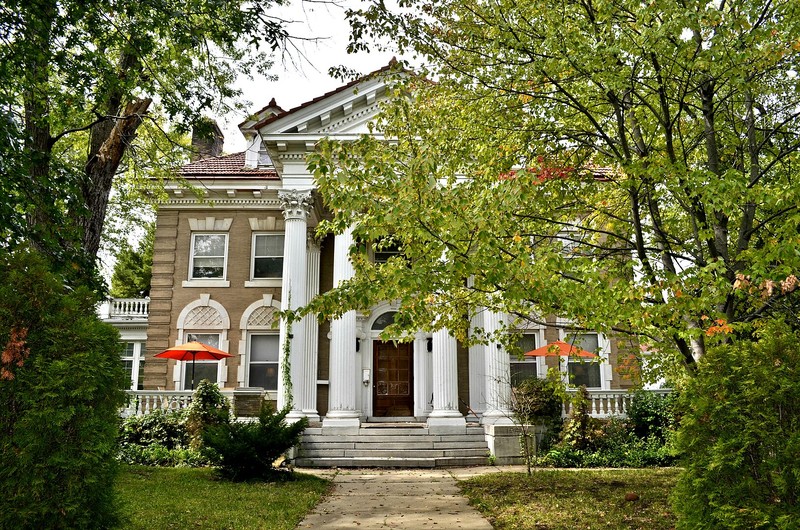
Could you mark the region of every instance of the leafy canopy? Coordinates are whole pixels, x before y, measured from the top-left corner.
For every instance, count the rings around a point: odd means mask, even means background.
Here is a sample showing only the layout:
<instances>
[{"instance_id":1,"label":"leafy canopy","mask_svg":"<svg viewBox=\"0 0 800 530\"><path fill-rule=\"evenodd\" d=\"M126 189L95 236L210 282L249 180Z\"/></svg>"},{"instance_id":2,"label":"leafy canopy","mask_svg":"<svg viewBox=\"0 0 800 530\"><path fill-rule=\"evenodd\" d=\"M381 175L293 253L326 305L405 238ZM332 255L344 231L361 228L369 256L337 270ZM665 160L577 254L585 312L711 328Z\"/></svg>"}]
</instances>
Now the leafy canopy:
<instances>
[{"instance_id":1,"label":"leafy canopy","mask_svg":"<svg viewBox=\"0 0 800 530\"><path fill-rule=\"evenodd\" d=\"M351 49L366 49L377 39L426 63L420 76L401 74L375 128L392 142L366 137L349 143L325 142L310 162L323 197L334 216L326 228L339 232L352 225L359 244L351 250L357 276L317 301L312 308L333 315L385 299L400 300L399 326L409 328L450 327L459 338L467 338L468 316L484 307L538 320L551 313L571 320L579 328L630 334L665 352L669 364L693 367L710 343L750 334L752 322L776 313L789 314L797 326L797 272L800 267L800 188L797 181L799 111L800 5L793 1L757 2L517 1L404 0L395 12L382 1L349 13L353 27ZM405 256L380 265L371 263L364 248L391 234Z\"/></svg>"},{"instance_id":2,"label":"leafy canopy","mask_svg":"<svg viewBox=\"0 0 800 530\"><path fill-rule=\"evenodd\" d=\"M9 0L0 6L0 167L4 174L0 187L4 199L0 205L0 246L5 249L30 240L64 268L79 268L90 278L103 229L110 191L118 173L136 174L132 167L164 168L182 161L174 140L206 111L225 109L228 101L239 93L231 86L238 72L264 71L270 65L269 54L283 44L287 36L280 19L270 15L270 9L284 0L210 2L203 0L143 0L134 2L113 0Z\"/></svg>"}]
</instances>

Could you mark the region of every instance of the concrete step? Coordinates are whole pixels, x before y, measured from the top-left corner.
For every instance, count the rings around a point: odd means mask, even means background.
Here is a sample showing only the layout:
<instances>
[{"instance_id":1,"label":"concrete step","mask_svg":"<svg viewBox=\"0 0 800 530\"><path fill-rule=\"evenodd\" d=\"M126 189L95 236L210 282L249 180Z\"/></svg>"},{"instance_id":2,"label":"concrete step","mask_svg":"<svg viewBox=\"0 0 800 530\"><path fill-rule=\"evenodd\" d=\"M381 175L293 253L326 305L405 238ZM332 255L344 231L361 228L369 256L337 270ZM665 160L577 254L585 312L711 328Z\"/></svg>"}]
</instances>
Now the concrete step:
<instances>
[{"instance_id":1,"label":"concrete step","mask_svg":"<svg viewBox=\"0 0 800 530\"><path fill-rule=\"evenodd\" d=\"M487 457L487 448L459 449L419 449L415 448L397 449L335 449L331 448L317 449L308 449L303 447L300 453L300 457L306 457L310 458L319 457L368 457L391 458L395 457L420 458L451 457L456 457L460 456L467 457Z\"/></svg>"},{"instance_id":2,"label":"concrete step","mask_svg":"<svg viewBox=\"0 0 800 530\"><path fill-rule=\"evenodd\" d=\"M305 431L295 464L302 467L434 467L483 465L487 463L488 449L483 428L479 426L470 426L463 432L452 434L433 434L422 424L416 425L383 423L364 426L355 433L338 434L334 429L309 428Z\"/></svg>"},{"instance_id":3,"label":"concrete step","mask_svg":"<svg viewBox=\"0 0 800 530\"><path fill-rule=\"evenodd\" d=\"M405 434L390 432L380 435L342 434L314 434L304 433L303 440L307 442L328 442L326 441L347 442L380 443L404 442L415 440L456 443L463 442L480 441L484 440L484 432L473 434Z\"/></svg>"},{"instance_id":4,"label":"concrete step","mask_svg":"<svg viewBox=\"0 0 800 530\"><path fill-rule=\"evenodd\" d=\"M444 467L461 467L486 465L488 461L486 455L478 457L457 457L416 458L394 457L387 458L365 457L320 457L310 458L300 457L295 460L295 465L299 467L342 467L346 468L369 467L425 468Z\"/></svg>"}]
</instances>

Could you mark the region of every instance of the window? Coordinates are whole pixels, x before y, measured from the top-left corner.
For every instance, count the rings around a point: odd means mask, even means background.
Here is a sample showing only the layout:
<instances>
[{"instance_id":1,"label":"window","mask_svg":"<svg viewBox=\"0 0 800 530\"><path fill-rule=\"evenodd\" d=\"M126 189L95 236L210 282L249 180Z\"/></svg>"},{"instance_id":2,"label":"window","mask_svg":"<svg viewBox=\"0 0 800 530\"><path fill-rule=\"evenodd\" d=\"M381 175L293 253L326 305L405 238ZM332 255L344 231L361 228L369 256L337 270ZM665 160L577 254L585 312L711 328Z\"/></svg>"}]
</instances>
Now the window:
<instances>
[{"instance_id":1,"label":"window","mask_svg":"<svg viewBox=\"0 0 800 530\"><path fill-rule=\"evenodd\" d=\"M402 253L400 243L391 237L385 237L376 242L373 252L373 256L375 264L382 264L387 262L390 258L402 256Z\"/></svg>"},{"instance_id":2,"label":"window","mask_svg":"<svg viewBox=\"0 0 800 530\"><path fill-rule=\"evenodd\" d=\"M521 358L516 354L510 354L510 369L511 385L516 386L525 379L538 377L538 362L544 362L543 358L541 361L536 357L525 357ZM538 347L537 335L532 333L525 333L520 336L517 342L517 346L521 355Z\"/></svg>"},{"instance_id":3,"label":"window","mask_svg":"<svg viewBox=\"0 0 800 530\"><path fill-rule=\"evenodd\" d=\"M192 360L184 362L183 371L183 390L190 390L192 387L192 372L194 367L194 387L196 388L198 383L204 379L217 383L218 381L218 373L219 361L213 360ZM186 342L197 341L214 347L219 348L220 336L218 333L186 333Z\"/></svg>"},{"instance_id":4,"label":"window","mask_svg":"<svg viewBox=\"0 0 800 530\"><path fill-rule=\"evenodd\" d=\"M281 278L283 270L284 234L254 234L253 239L253 246L252 279L277 278Z\"/></svg>"},{"instance_id":5,"label":"window","mask_svg":"<svg viewBox=\"0 0 800 530\"><path fill-rule=\"evenodd\" d=\"M278 384L279 362L279 336L275 334L250 334L250 341L248 381L247 385L251 387L260 387L266 390L277 390Z\"/></svg>"},{"instance_id":6,"label":"window","mask_svg":"<svg viewBox=\"0 0 800 530\"><path fill-rule=\"evenodd\" d=\"M567 372L568 371L570 385L577 387L583 385L589 388L602 388L600 364L597 359L592 359L576 357L570 357L568 360ZM582 333L568 336L565 340L574 346L593 353L597 353L599 349L599 341L597 333Z\"/></svg>"},{"instance_id":7,"label":"window","mask_svg":"<svg viewBox=\"0 0 800 530\"><path fill-rule=\"evenodd\" d=\"M129 381L129 389L134 390L143 390L144 362L142 352L142 342L126 342L124 350L121 355L121 359Z\"/></svg>"},{"instance_id":8,"label":"window","mask_svg":"<svg viewBox=\"0 0 800 530\"><path fill-rule=\"evenodd\" d=\"M227 240L227 234L193 234L191 255L190 274L190 279L224 279L225 275Z\"/></svg>"}]
</instances>

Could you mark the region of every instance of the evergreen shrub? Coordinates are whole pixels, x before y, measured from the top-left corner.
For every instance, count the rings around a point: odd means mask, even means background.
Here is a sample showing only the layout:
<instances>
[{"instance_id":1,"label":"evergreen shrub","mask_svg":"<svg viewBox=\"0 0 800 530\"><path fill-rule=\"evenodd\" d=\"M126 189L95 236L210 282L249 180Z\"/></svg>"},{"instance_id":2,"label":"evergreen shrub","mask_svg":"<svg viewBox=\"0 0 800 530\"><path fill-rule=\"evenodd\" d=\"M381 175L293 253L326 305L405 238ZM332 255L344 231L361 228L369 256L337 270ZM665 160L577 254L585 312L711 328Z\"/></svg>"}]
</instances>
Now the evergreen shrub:
<instances>
[{"instance_id":1,"label":"evergreen shrub","mask_svg":"<svg viewBox=\"0 0 800 530\"><path fill-rule=\"evenodd\" d=\"M285 418L289 411L288 407L276 413L269 404L263 402L257 422L241 422L231 421L208 426L204 431L203 438L204 445L212 450L216 457L215 463L221 476L231 481L241 481L255 479L275 479L279 472L273 465L276 460L288 450L298 444L302 433L308 424L307 418L303 418L297 422L286 424Z\"/></svg>"},{"instance_id":2,"label":"evergreen shrub","mask_svg":"<svg viewBox=\"0 0 800 530\"><path fill-rule=\"evenodd\" d=\"M95 312L96 296L86 288L68 288L64 279L51 272L45 260L31 250L0 254L0 346L2 353L0 370L0 528L105 528L113 526L117 519L113 485L116 469L115 460L120 408L124 401L125 374L120 359L121 347L116 329L99 321Z\"/></svg>"},{"instance_id":3,"label":"evergreen shrub","mask_svg":"<svg viewBox=\"0 0 800 530\"><path fill-rule=\"evenodd\" d=\"M684 413L677 437L677 446L682 455L685 468L672 498L680 529L796 529L800 520L800 425L800 333L778 322L771 322L762 329L755 341L740 341L711 348L698 365L697 374L689 382L680 399Z\"/></svg>"}]
</instances>

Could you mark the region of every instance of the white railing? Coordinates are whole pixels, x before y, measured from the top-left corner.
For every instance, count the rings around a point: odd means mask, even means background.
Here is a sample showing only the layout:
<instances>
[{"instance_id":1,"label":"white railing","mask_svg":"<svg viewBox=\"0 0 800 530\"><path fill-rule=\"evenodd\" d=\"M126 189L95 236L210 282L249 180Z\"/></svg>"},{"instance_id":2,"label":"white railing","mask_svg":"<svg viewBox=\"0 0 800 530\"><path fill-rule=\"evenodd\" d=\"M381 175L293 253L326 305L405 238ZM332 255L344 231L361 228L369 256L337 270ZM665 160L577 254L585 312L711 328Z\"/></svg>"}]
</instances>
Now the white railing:
<instances>
[{"instance_id":1,"label":"white railing","mask_svg":"<svg viewBox=\"0 0 800 530\"><path fill-rule=\"evenodd\" d=\"M127 403L123 407L120 413L121 417L139 416L147 414L156 410L173 411L178 411L188 407L192 400L192 391L137 390L136 390L126 390L127 398ZM229 399L232 407L233 404L233 391L229 390L223 390L222 394Z\"/></svg>"},{"instance_id":2,"label":"white railing","mask_svg":"<svg viewBox=\"0 0 800 530\"><path fill-rule=\"evenodd\" d=\"M130 390L126 392L128 398L126 403L121 412L122 417L145 415L156 410L173 411L177 411L186 408L191 403L192 391L134 390Z\"/></svg>"},{"instance_id":3,"label":"white railing","mask_svg":"<svg viewBox=\"0 0 800 530\"><path fill-rule=\"evenodd\" d=\"M109 300L109 318L141 318L145 319L148 318L150 298L113 298Z\"/></svg>"},{"instance_id":4,"label":"white railing","mask_svg":"<svg viewBox=\"0 0 800 530\"><path fill-rule=\"evenodd\" d=\"M590 416L602 418L613 416L626 416L634 395L633 393L627 390L612 390L606 391L592 390L588 390L590 406L589 407ZM649 390L645 391L665 396L672 391L668 389L661 389L659 390ZM569 403L565 403L562 407L562 416L566 417L569 413L570 409ZM575 389L567 392L571 396L575 394Z\"/></svg>"}]
</instances>

